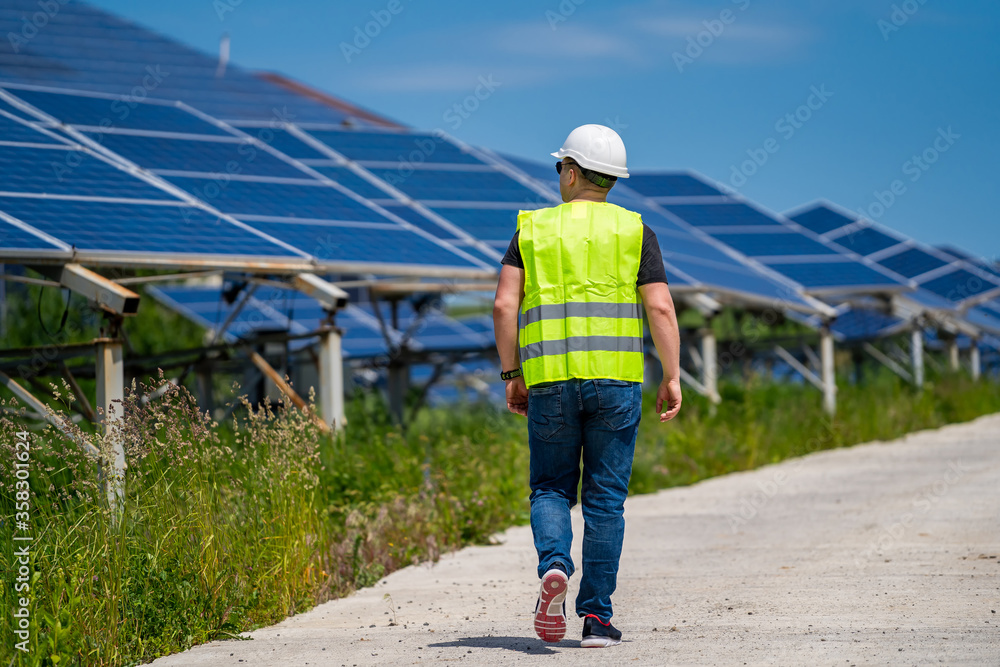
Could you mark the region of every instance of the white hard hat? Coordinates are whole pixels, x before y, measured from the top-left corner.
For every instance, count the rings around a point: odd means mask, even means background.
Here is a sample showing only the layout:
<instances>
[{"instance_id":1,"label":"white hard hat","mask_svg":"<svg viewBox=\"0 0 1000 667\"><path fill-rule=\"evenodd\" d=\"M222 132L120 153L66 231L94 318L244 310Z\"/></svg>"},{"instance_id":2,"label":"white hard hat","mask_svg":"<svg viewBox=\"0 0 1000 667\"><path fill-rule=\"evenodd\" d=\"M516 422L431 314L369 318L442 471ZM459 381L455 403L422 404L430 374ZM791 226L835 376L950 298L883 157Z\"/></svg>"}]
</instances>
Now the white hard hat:
<instances>
[{"instance_id":1,"label":"white hard hat","mask_svg":"<svg viewBox=\"0 0 1000 667\"><path fill-rule=\"evenodd\" d=\"M608 127L596 124L588 124L576 128L568 136L561 149L551 155L560 159L569 157L583 167L606 175L624 178L628 178L626 151L623 141L615 131Z\"/></svg>"}]
</instances>

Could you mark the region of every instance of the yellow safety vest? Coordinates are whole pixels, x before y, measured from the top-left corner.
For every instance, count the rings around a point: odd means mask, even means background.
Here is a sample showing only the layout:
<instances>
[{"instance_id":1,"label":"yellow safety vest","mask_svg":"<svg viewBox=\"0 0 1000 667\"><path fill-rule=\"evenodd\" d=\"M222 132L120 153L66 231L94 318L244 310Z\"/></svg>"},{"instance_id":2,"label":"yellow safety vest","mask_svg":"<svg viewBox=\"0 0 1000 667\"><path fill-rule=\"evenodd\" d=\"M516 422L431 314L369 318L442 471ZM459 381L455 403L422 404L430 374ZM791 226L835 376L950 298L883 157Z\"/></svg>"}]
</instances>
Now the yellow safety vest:
<instances>
[{"instance_id":1,"label":"yellow safety vest","mask_svg":"<svg viewBox=\"0 0 1000 667\"><path fill-rule=\"evenodd\" d=\"M518 217L519 245L525 272L524 298L519 320L519 350L523 377L527 386L572 378L588 379L605 378L642 382L644 368L642 311L636 288L643 234L643 225L640 215L610 203L574 202L550 208L520 212Z\"/></svg>"}]
</instances>

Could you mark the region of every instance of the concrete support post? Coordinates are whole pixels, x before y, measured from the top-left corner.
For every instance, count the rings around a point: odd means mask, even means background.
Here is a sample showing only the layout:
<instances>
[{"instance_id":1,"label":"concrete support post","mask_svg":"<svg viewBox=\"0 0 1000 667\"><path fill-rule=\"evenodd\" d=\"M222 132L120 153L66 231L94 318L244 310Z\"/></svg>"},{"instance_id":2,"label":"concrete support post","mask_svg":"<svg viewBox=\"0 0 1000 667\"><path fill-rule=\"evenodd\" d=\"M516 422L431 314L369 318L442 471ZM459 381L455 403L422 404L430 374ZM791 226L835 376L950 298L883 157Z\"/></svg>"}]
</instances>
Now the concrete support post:
<instances>
[{"instance_id":1,"label":"concrete support post","mask_svg":"<svg viewBox=\"0 0 1000 667\"><path fill-rule=\"evenodd\" d=\"M947 340L946 346L948 361L949 371L956 372L960 370L960 360L958 343L956 338L952 337Z\"/></svg>"},{"instance_id":2,"label":"concrete support post","mask_svg":"<svg viewBox=\"0 0 1000 667\"><path fill-rule=\"evenodd\" d=\"M914 383L917 388L922 389L924 385L925 376L924 357L924 343L922 330L919 326L915 326L911 333L911 354Z\"/></svg>"},{"instance_id":3,"label":"concrete support post","mask_svg":"<svg viewBox=\"0 0 1000 667\"><path fill-rule=\"evenodd\" d=\"M319 383L320 387L320 405L323 419L337 432L345 427L344 370L342 352L342 331L338 328L332 327L327 329L321 334L320 343Z\"/></svg>"},{"instance_id":4,"label":"concrete support post","mask_svg":"<svg viewBox=\"0 0 1000 667\"><path fill-rule=\"evenodd\" d=\"M717 341L712 328L706 328L700 331L702 364L702 384L710 401L715 404L719 404L721 400L718 390L718 368Z\"/></svg>"},{"instance_id":5,"label":"concrete support post","mask_svg":"<svg viewBox=\"0 0 1000 667\"><path fill-rule=\"evenodd\" d=\"M971 375L974 380L979 380L981 376L981 358L980 351L977 340L973 339L970 345L970 367Z\"/></svg>"},{"instance_id":6,"label":"concrete support post","mask_svg":"<svg viewBox=\"0 0 1000 667\"><path fill-rule=\"evenodd\" d=\"M96 377L97 381L96 399L99 409L103 410L100 420L106 433L114 433L114 425L124 417L121 402L124 398L124 368L122 342L117 340L105 339L97 343ZM119 435L110 439L110 464L104 480L105 488L113 519L117 520L123 507L125 488L125 459L123 438Z\"/></svg>"},{"instance_id":7,"label":"concrete support post","mask_svg":"<svg viewBox=\"0 0 1000 667\"><path fill-rule=\"evenodd\" d=\"M823 403L825 412L832 417L836 414L837 390L835 368L834 339L829 327L825 326L820 331L820 350L823 393Z\"/></svg>"}]
</instances>

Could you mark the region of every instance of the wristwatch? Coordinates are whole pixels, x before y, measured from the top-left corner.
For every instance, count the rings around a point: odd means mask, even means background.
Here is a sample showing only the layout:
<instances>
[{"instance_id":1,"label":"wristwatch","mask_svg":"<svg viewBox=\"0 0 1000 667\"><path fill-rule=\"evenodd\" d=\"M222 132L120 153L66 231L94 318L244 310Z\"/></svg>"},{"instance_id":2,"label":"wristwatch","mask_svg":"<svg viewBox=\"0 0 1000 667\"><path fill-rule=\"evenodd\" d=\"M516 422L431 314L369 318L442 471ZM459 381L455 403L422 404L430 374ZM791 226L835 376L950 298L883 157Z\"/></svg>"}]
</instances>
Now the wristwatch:
<instances>
[{"instance_id":1,"label":"wristwatch","mask_svg":"<svg viewBox=\"0 0 1000 667\"><path fill-rule=\"evenodd\" d=\"M506 381L507 380L513 379L522 375L521 369L519 368L509 371L502 371L500 375L502 380Z\"/></svg>"}]
</instances>

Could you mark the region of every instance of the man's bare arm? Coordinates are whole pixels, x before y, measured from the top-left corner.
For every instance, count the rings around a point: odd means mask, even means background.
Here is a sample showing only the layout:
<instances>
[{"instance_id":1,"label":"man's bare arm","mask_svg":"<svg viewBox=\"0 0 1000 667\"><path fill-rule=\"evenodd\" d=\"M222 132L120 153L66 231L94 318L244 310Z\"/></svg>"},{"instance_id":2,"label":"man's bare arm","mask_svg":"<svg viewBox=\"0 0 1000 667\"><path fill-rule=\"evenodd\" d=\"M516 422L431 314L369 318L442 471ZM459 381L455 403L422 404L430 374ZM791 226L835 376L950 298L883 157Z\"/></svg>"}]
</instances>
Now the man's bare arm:
<instances>
[{"instance_id":1,"label":"man's bare arm","mask_svg":"<svg viewBox=\"0 0 1000 667\"><path fill-rule=\"evenodd\" d=\"M504 265L501 270L496 293L493 314L496 343L502 370L509 371L520 367L518 339L518 320L521 303L523 299L524 271L515 266ZM509 410L518 414L527 415L527 389L522 376L506 382L506 395Z\"/></svg>"},{"instance_id":2,"label":"man's bare arm","mask_svg":"<svg viewBox=\"0 0 1000 667\"><path fill-rule=\"evenodd\" d=\"M651 334L663 367L663 380L657 392L657 410L660 414L661 422L668 421L677 415L680 409L682 400L680 384L680 337L674 304L666 283L656 282L640 286L638 290L643 302ZM662 411L665 402L668 410Z\"/></svg>"}]
</instances>

